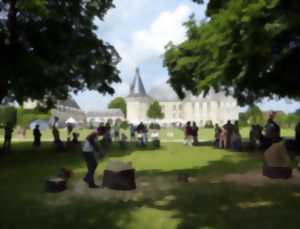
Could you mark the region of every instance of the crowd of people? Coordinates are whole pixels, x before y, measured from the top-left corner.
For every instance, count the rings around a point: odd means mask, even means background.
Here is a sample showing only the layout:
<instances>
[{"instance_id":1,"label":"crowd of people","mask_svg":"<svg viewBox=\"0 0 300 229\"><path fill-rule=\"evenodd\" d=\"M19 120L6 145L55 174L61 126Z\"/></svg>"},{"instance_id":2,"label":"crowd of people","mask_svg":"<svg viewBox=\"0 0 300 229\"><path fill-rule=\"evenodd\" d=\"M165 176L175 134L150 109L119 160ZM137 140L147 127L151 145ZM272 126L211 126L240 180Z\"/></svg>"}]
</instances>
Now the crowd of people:
<instances>
[{"instance_id":1,"label":"crowd of people","mask_svg":"<svg viewBox=\"0 0 300 229\"><path fill-rule=\"evenodd\" d=\"M214 146L223 149L230 149L234 151L242 151L244 148L247 152L250 150L258 150L264 152L264 160L263 175L273 178L289 178L292 173L291 161L300 156L300 122L295 129L296 135L294 140L286 140L281 137L281 131L280 127L274 120L274 116L270 116L264 127L257 124L251 125L248 142L242 142L239 125L236 120L233 124L229 120L224 126L215 125L214 132ZM91 187L96 187L93 179L93 175L97 165L96 159L92 156L95 151L99 152L103 156L112 142L118 142L121 149L126 149L129 142L127 135L124 131L121 131L121 123L116 122L112 127L110 122L101 125L94 131L86 137L82 146L82 151L88 167L88 171L84 179ZM135 126L129 124L130 141L140 147L146 147L150 141L154 147L160 147L160 126L156 124L148 126L142 122ZM67 133L67 140L65 145L61 139L60 132L58 125L59 118L55 117L51 127L53 137L53 141L59 150L63 149L69 144L79 144L79 135L75 130L74 125L66 125ZM195 122L187 122L184 129L185 144L189 146L196 145L199 143L198 135L199 129ZM8 122L4 129L4 138L3 149L5 153L11 151L11 143L13 130L13 126ZM33 146L38 148L41 144L41 140L42 134L40 130L40 126L36 125L32 132L34 137ZM97 138L101 135L101 139ZM300 165L300 159L298 164Z\"/></svg>"}]
</instances>

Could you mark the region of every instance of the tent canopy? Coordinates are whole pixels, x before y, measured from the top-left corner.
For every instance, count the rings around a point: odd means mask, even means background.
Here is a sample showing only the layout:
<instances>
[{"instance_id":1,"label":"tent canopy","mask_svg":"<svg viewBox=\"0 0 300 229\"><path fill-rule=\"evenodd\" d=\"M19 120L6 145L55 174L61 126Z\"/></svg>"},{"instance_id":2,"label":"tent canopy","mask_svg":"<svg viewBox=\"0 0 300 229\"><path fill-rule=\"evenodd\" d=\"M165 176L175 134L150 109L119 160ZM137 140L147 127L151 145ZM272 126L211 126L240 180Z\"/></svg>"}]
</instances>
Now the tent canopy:
<instances>
[{"instance_id":1,"label":"tent canopy","mask_svg":"<svg viewBox=\"0 0 300 229\"><path fill-rule=\"evenodd\" d=\"M77 124L78 122L72 117L71 117L67 119L65 123L73 124Z\"/></svg>"}]
</instances>

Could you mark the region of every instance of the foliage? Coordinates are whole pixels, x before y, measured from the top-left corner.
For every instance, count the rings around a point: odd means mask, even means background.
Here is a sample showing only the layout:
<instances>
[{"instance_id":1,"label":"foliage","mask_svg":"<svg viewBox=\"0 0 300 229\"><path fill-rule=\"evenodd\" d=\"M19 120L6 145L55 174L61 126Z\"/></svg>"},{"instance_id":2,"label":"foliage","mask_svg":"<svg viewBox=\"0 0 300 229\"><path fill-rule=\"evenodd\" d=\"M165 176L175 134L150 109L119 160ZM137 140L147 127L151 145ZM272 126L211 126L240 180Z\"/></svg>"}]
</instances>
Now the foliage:
<instances>
[{"instance_id":1,"label":"foliage","mask_svg":"<svg viewBox=\"0 0 300 229\"><path fill-rule=\"evenodd\" d=\"M160 106L158 101L154 101L149 107L147 113L148 118L155 119L162 119L164 118L164 114L163 114L161 106Z\"/></svg>"},{"instance_id":2,"label":"foliage","mask_svg":"<svg viewBox=\"0 0 300 229\"><path fill-rule=\"evenodd\" d=\"M209 0L207 14L210 18L198 24L193 17L186 23L187 29L187 40L181 44L177 45L169 44L166 49L164 64L168 69L170 76L170 83L179 96L183 98L188 90L194 94L207 93L212 86L217 91L224 91L238 99L239 105L252 104L264 97L286 97L300 99L300 82L300 36L300 2L295 0L260 0L256 1L240 0L231 0L227 1L217 0Z\"/></svg>"},{"instance_id":3,"label":"foliage","mask_svg":"<svg viewBox=\"0 0 300 229\"><path fill-rule=\"evenodd\" d=\"M1 126L3 127L5 126L7 122L10 122L14 127L16 124L17 116L17 112L15 108L14 107L0 106L0 128Z\"/></svg>"},{"instance_id":4,"label":"foliage","mask_svg":"<svg viewBox=\"0 0 300 229\"><path fill-rule=\"evenodd\" d=\"M127 111L127 107L125 99L122 97L117 97L115 98L109 103L108 108L114 109L118 109L122 110L122 111L126 118Z\"/></svg>"},{"instance_id":5,"label":"foliage","mask_svg":"<svg viewBox=\"0 0 300 229\"><path fill-rule=\"evenodd\" d=\"M28 128L30 124L30 123L36 120L49 120L49 119L51 115L50 113L46 113L38 111L39 110L23 109L21 108L17 110L17 125L21 126L19 127Z\"/></svg>"},{"instance_id":6,"label":"foliage","mask_svg":"<svg viewBox=\"0 0 300 229\"><path fill-rule=\"evenodd\" d=\"M127 130L129 127L129 125L127 121L123 121L120 125L120 128L123 130Z\"/></svg>"},{"instance_id":7,"label":"foliage","mask_svg":"<svg viewBox=\"0 0 300 229\"><path fill-rule=\"evenodd\" d=\"M240 112L239 115L239 125L243 127L248 126L248 116L246 112Z\"/></svg>"},{"instance_id":8,"label":"foliage","mask_svg":"<svg viewBox=\"0 0 300 229\"><path fill-rule=\"evenodd\" d=\"M214 126L213 127L213 122L211 120L207 120L205 123L204 128L213 128Z\"/></svg>"},{"instance_id":9,"label":"foliage","mask_svg":"<svg viewBox=\"0 0 300 229\"><path fill-rule=\"evenodd\" d=\"M252 106L247 110L246 115L248 124L258 124L262 125L266 122L265 121L263 113L258 106L254 105Z\"/></svg>"},{"instance_id":10,"label":"foliage","mask_svg":"<svg viewBox=\"0 0 300 229\"><path fill-rule=\"evenodd\" d=\"M150 123L149 128L150 129L157 129L157 130L161 129L160 125L157 123Z\"/></svg>"},{"instance_id":11,"label":"foliage","mask_svg":"<svg viewBox=\"0 0 300 229\"><path fill-rule=\"evenodd\" d=\"M295 113L295 114L300 115L300 108L296 110Z\"/></svg>"},{"instance_id":12,"label":"foliage","mask_svg":"<svg viewBox=\"0 0 300 229\"><path fill-rule=\"evenodd\" d=\"M10 96L17 100L21 103L27 99L46 100L47 105L53 105L55 99L65 99L70 92L77 92L84 89L92 89L104 93L112 94L115 90L109 85L120 81L116 67L120 59L113 46L97 37L95 19L98 18L102 20L105 14L113 5L112 0L67 0L63 1L49 0L30 0L26 1L8 0L2 0L0 6L1 15L0 32L0 59L1 63L0 72L0 101L6 96Z\"/></svg>"},{"instance_id":13,"label":"foliage","mask_svg":"<svg viewBox=\"0 0 300 229\"><path fill-rule=\"evenodd\" d=\"M300 120L300 115L294 114L288 114L280 113L275 116L275 120L281 127L286 128L294 128Z\"/></svg>"}]
</instances>

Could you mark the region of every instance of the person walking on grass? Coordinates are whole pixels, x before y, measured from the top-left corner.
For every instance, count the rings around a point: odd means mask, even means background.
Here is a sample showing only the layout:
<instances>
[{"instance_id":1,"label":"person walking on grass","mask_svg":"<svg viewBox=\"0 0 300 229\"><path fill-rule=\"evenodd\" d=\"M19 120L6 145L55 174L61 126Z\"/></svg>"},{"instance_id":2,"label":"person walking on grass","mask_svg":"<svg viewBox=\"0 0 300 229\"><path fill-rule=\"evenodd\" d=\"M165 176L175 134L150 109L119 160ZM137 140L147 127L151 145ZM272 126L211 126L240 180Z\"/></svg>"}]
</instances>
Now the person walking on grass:
<instances>
[{"instance_id":1,"label":"person walking on grass","mask_svg":"<svg viewBox=\"0 0 300 229\"><path fill-rule=\"evenodd\" d=\"M102 150L98 145L97 143L98 137L104 134L104 128L102 128L98 127L97 130L88 135L82 146L82 150L83 156L87 166L87 170L88 170L83 180L88 184L89 188L99 188L99 186L95 184L94 179L94 174L98 164L96 159L95 156L95 152L99 152L101 158L105 155L104 154Z\"/></svg>"}]
</instances>

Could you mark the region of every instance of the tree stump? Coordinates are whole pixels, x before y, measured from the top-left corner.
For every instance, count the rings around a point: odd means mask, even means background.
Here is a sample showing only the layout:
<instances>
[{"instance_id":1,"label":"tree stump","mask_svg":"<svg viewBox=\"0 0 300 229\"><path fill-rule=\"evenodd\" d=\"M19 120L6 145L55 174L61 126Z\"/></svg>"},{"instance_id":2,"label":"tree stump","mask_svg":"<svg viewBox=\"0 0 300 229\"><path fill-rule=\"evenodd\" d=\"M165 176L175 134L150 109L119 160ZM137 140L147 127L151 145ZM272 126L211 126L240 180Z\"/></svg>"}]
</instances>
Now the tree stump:
<instances>
[{"instance_id":1,"label":"tree stump","mask_svg":"<svg viewBox=\"0 0 300 229\"><path fill-rule=\"evenodd\" d=\"M66 186L67 180L63 178L59 177L53 177L49 178L46 182L46 190L47 192L56 193L64 191L66 188Z\"/></svg>"},{"instance_id":2,"label":"tree stump","mask_svg":"<svg viewBox=\"0 0 300 229\"><path fill-rule=\"evenodd\" d=\"M120 190L132 190L136 188L135 177L135 171L131 166L130 164L122 163L124 162L114 161L113 163L112 161L104 171L103 178L103 187L106 187L111 189Z\"/></svg>"}]
</instances>

